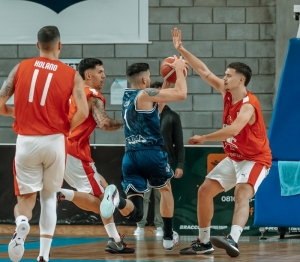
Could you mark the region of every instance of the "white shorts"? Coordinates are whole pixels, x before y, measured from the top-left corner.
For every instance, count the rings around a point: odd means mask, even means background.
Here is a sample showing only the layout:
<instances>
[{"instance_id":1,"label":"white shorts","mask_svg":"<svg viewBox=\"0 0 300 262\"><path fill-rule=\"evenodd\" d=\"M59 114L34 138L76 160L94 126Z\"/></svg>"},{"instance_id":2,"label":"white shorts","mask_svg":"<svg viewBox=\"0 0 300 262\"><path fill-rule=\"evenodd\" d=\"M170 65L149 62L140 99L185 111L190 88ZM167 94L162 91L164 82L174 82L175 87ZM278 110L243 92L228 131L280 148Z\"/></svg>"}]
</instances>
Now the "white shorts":
<instances>
[{"instance_id":1,"label":"white shorts","mask_svg":"<svg viewBox=\"0 0 300 262\"><path fill-rule=\"evenodd\" d=\"M230 190L238 184L245 183L252 185L256 194L258 188L263 180L268 174L269 170L267 167L252 161L248 161L246 160L238 162L233 160L227 157L221 161L206 177L218 181L224 189L225 192Z\"/></svg>"},{"instance_id":2,"label":"white shorts","mask_svg":"<svg viewBox=\"0 0 300 262\"><path fill-rule=\"evenodd\" d=\"M43 189L53 192L57 192L61 187L63 180L65 165L65 136L62 134L53 134L55 135L35 136L30 136L18 135L16 145L16 153L14 163L14 174L15 194L20 195L37 192Z\"/></svg>"},{"instance_id":3,"label":"white shorts","mask_svg":"<svg viewBox=\"0 0 300 262\"><path fill-rule=\"evenodd\" d=\"M68 154L67 155L66 167L64 179L71 187L75 188L78 192L82 192L89 193L93 195L98 196L104 193L104 189L100 182L100 176L97 171L94 162L83 161Z\"/></svg>"}]
</instances>

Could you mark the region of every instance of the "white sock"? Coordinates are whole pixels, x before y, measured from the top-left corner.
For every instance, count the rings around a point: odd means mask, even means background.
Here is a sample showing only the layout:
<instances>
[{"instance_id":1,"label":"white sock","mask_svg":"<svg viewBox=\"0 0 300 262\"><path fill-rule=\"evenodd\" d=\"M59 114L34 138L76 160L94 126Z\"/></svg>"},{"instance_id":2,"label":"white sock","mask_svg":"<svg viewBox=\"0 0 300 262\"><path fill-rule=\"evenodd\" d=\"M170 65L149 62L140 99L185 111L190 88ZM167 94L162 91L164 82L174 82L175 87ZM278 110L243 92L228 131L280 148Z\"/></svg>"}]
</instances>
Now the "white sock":
<instances>
[{"instance_id":1,"label":"white sock","mask_svg":"<svg viewBox=\"0 0 300 262\"><path fill-rule=\"evenodd\" d=\"M26 220L24 221L28 222L28 218L26 216L22 215L21 215L17 217L15 221L16 222L16 226L18 226L22 220Z\"/></svg>"},{"instance_id":2,"label":"white sock","mask_svg":"<svg viewBox=\"0 0 300 262\"><path fill-rule=\"evenodd\" d=\"M43 256L43 257L45 261L49 261L49 255L52 242L52 239L48 238L46 238L40 237L40 251L39 256Z\"/></svg>"},{"instance_id":3,"label":"white sock","mask_svg":"<svg viewBox=\"0 0 300 262\"><path fill-rule=\"evenodd\" d=\"M72 201L74 197L74 192L73 190L65 189L61 188L60 191L65 197L65 200Z\"/></svg>"},{"instance_id":4,"label":"white sock","mask_svg":"<svg viewBox=\"0 0 300 262\"><path fill-rule=\"evenodd\" d=\"M115 225L115 223L110 223L108 224L107 224L104 226L108 235L111 238L115 238L113 239L117 242L120 242L121 240L121 239Z\"/></svg>"},{"instance_id":5,"label":"white sock","mask_svg":"<svg viewBox=\"0 0 300 262\"><path fill-rule=\"evenodd\" d=\"M202 243L206 244L207 243L210 241L210 227L205 227L207 228L199 228L199 238L201 242Z\"/></svg>"},{"instance_id":6,"label":"white sock","mask_svg":"<svg viewBox=\"0 0 300 262\"><path fill-rule=\"evenodd\" d=\"M243 230L243 228L237 225L232 225L230 234L233 240L237 243L241 234Z\"/></svg>"}]
</instances>

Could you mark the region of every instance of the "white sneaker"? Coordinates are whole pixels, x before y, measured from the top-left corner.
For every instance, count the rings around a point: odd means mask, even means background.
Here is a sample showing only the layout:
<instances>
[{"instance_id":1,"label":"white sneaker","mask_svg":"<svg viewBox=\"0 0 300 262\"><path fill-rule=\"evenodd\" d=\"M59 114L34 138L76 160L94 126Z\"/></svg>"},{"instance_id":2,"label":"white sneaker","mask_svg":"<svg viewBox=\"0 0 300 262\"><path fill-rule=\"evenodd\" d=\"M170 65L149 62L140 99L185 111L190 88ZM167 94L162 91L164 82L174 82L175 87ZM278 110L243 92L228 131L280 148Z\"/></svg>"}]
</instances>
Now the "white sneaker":
<instances>
[{"instance_id":1,"label":"white sneaker","mask_svg":"<svg viewBox=\"0 0 300 262\"><path fill-rule=\"evenodd\" d=\"M110 185L106 187L104 196L102 202L101 200L100 208L100 212L103 217L107 219L111 217L113 214L115 209L118 205L120 200L119 195L119 193L115 185Z\"/></svg>"},{"instance_id":2,"label":"white sneaker","mask_svg":"<svg viewBox=\"0 0 300 262\"><path fill-rule=\"evenodd\" d=\"M158 236L163 236L163 229L160 227L158 227L155 231L155 235Z\"/></svg>"},{"instance_id":3,"label":"white sneaker","mask_svg":"<svg viewBox=\"0 0 300 262\"><path fill-rule=\"evenodd\" d=\"M137 236L144 235L145 231L144 232L144 228L139 227L138 226L136 230L135 230L133 235Z\"/></svg>"},{"instance_id":4,"label":"white sneaker","mask_svg":"<svg viewBox=\"0 0 300 262\"><path fill-rule=\"evenodd\" d=\"M179 242L179 236L177 232L173 231L173 238L174 239L170 240L163 239L163 245L164 249L168 251L172 251L174 249L175 245L177 245Z\"/></svg>"},{"instance_id":5,"label":"white sneaker","mask_svg":"<svg viewBox=\"0 0 300 262\"><path fill-rule=\"evenodd\" d=\"M26 237L29 232L30 228L28 221L24 220L25 221L22 220L16 228L15 232L8 246L8 251L9 257L13 262L17 262L21 260L24 253L24 241Z\"/></svg>"}]
</instances>

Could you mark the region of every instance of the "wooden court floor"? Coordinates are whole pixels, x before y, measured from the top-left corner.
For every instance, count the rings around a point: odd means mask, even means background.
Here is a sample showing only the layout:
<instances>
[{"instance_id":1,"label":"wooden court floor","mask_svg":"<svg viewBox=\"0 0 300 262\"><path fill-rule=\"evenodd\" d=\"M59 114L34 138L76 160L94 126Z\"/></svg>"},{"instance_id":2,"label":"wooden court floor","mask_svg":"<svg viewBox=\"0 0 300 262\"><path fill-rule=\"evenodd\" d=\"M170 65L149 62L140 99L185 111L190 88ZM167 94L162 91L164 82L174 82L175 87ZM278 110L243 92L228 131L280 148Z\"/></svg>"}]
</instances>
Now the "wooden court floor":
<instances>
[{"instance_id":1,"label":"wooden court floor","mask_svg":"<svg viewBox=\"0 0 300 262\"><path fill-rule=\"evenodd\" d=\"M286 235L284 239L279 239L279 236L270 236L265 240L259 240L257 236L253 237L241 237L239 244L240 256L236 258L232 258L227 255L224 250L215 248L215 252L210 255L180 255L179 250L190 245L195 236L180 236L180 242L176 247L174 251L166 251L162 249L162 237L155 237L152 230L147 229L146 233L144 237L136 237L132 235L134 228L130 227L130 229L126 228L125 242L133 246L136 250L135 254L117 255L119 254L111 254L104 251L108 238L103 234L98 236L79 234L75 231L73 235L57 234L54 238L51 250L51 261L59 262L64 261L86 262L115 261L137 261L141 262L156 261L200 261L207 262L242 261L257 262L266 261L270 262L277 261L300 261L300 235ZM39 244L39 236L33 232L27 237L25 245L25 252L22 261L24 262L35 261L38 254ZM11 234L1 232L0 241L0 262L9 262L7 251L7 245L11 238Z\"/></svg>"}]
</instances>

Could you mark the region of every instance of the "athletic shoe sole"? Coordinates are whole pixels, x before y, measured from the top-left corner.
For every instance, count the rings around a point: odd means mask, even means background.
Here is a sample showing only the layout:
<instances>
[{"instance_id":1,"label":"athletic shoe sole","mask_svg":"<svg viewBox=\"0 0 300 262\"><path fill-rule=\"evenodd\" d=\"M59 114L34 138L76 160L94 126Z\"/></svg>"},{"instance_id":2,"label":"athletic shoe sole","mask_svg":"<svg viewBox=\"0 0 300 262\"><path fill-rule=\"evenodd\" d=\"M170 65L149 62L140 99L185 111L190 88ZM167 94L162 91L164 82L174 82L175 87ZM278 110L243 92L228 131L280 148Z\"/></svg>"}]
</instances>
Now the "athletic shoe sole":
<instances>
[{"instance_id":1,"label":"athletic shoe sole","mask_svg":"<svg viewBox=\"0 0 300 262\"><path fill-rule=\"evenodd\" d=\"M100 205L100 210L101 216L105 218L105 219L109 219L113 214L115 209L114 197L118 194L118 191L115 185L110 185L106 187L104 196L102 201Z\"/></svg>"},{"instance_id":2,"label":"athletic shoe sole","mask_svg":"<svg viewBox=\"0 0 300 262\"><path fill-rule=\"evenodd\" d=\"M180 249L180 254L185 255L194 255L201 254L199 255L208 254L212 254L214 251L214 249L212 248L206 250L200 251L196 251L191 248L192 247L188 247L186 248L185 248L181 250Z\"/></svg>"},{"instance_id":3,"label":"athletic shoe sole","mask_svg":"<svg viewBox=\"0 0 300 262\"><path fill-rule=\"evenodd\" d=\"M13 262L17 262L21 260L24 253L24 239L27 235L29 233L30 227L28 222L22 221L16 228L15 235L16 233L16 237L10 241L8 248L9 257Z\"/></svg>"},{"instance_id":4,"label":"athletic shoe sole","mask_svg":"<svg viewBox=\"0 0 300 262\"><path fill-rule=\"evenodd\" d=\"M212 236L210 239L211 243L215 246L222 249L225 249L227 254L232 257L236 257L239 256L240 253L238 249L230 244L227 240L221 237L216 237Z\"/></svg>"},{"instance_id":5,"label":"athletic shoe sole","mask_svg":"<svg viewBox=\"0 0 300 262\"><path fill-rule=\"evenodd\" d=\"M28 222L24 221L21 221L19 225L17 226L16 231L18 238L22 238L26 237L30 230L30 226Z\"/></svg>"},{"instance_id":6,"label":"athletic shoe sole","mask_svg":"<svg viewBox=\"0 0 300 262\"><path fill-rule=\"evenodd\" d=\"M106 246L105 251L110 253L113 254L128 254L133 253L135 252L134 248L133 250L125 250L127 249L123 250L119 250L113 249L109 247L107 247Z\"/></svg>"}]
</instances>

